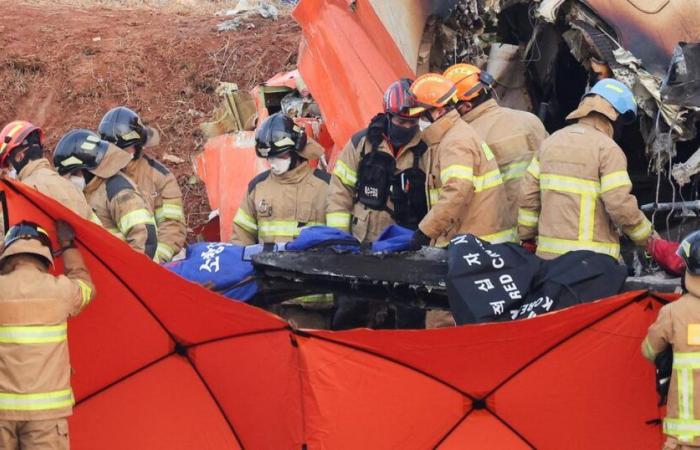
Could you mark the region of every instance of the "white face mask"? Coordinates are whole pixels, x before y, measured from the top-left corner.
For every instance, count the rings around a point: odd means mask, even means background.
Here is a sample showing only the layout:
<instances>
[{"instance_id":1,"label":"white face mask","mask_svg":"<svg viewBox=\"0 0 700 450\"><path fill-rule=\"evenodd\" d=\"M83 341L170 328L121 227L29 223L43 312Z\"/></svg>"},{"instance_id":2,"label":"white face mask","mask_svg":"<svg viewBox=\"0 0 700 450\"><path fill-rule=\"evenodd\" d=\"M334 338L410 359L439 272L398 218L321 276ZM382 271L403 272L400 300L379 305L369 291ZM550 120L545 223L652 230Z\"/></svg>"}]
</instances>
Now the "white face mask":
<instances>
[{"instance_id":1,"label":"white face mask","mask_svg":"<svg viewBox=\"0 0 700 450\"><path fill-rule=\"evenodd\" d=\"M8 173L7 171L7 176L11 179L17 179L17 172L13 167Z\"/></svg>"},{"instance_id":2,"label":"white face mask","mask_svg":"<svg viewBox=\"0 0 700 450\"><path fill-rule=\"evenodd\" d=\"M272 173L276 175L281 175L288 171L291 165L291 158L278 158L272 157L268 159L269 165L270 163Z\"/></svg>"},{"instance_id":3,"label":"white face mask","mask_svg":"<svg viewBox=\"0 0 700 450\"><path fill-rule=\"evenodd\" d=\"M82 192L85 188L86 184L84 177L80 176L70 176L69 181L75 186Z\"/></svg>"},{"instance_id":4,"label":"white face mask","mask_svg":"<svg viewBox=\"0 0 700 450\"><path fill-rule=\"evenodd\" d=\"M432 123L426 120L421 118L418 123L419 124L419 128L421 132L428 128Z\"/></svg>"}]
</instances>

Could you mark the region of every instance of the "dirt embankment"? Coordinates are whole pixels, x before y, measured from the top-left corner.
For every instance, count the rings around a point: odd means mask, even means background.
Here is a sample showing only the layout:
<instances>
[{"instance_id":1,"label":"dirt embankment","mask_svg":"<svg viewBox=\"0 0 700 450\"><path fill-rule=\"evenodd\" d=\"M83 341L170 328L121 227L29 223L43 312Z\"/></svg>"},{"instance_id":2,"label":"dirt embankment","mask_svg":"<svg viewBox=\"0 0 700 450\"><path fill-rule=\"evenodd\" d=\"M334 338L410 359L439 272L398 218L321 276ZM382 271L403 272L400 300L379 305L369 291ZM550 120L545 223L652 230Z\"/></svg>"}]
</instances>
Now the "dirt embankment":
<instances>
[{"instance_id":1,"label":"dirt embankment","mask_svg":"<svg viewBox=\"0 0 700 450\"><path fill-rule=\"evenodd\" d=\"M165 163L174 171L183 190L190 228L204 221L209 211L202 183L193 184L190 156L202 147L202 137L197 126L220 101L214 93L219 81L231 81L248 90L276 73L295 67L300 30L291 17L283 16L276 21L256 17L250 20L253 26L222 33L216 32L216 24L225 19L213 15L210 8L203 12L196 9L113 8L101 6L79 7L40 1L21 3L11 0L0 0L4 18L0 26L0 126L14 119L30 120L46 130L48 148L52 148L61 136L73 128L96 128L103 114L113 106L124 105L137 110L147 122L157 127L161 133L161 145L154 150L156 158L169 153L187 161L180 164Z\"/></svg>"}]
</instances>

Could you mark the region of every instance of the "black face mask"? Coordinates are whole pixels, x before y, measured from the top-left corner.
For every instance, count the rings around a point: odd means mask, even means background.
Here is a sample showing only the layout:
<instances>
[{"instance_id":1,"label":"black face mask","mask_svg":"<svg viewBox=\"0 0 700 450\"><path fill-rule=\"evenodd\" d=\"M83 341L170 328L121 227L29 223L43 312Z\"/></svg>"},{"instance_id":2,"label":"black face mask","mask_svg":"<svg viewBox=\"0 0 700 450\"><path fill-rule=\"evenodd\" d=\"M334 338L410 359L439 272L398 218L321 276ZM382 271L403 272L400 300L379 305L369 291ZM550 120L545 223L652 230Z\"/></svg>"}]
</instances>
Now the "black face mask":
<instances>
[{"instance_id":1,"label":"black face mask","mask_svg":"<svg viewBox=\"0 0 700 450\"><path fill-rule=\"evenodd\" d=\"M388 122L387 133L390 143L394 149L398 149L406 145L415 135L419 128L417 124L409 128L402 127L394 124L390 119Z\"/></svg>"},{"instance_id":2,"label":"black face mask","mask_svg":"<svg viewBox=\"0 0 700 450\"><path fill-rule=\"evenodd\" d=\"M14 149L9 156L8 160L9 164L13 167L18 175L22 170L30 161L38 159L43 156L43 150L41 145L35 143L28 145L30 146L20 149ZM24 152L23 157L19 159L16 159L17 154L23 152Z\"/></svg>"}]
</instances>

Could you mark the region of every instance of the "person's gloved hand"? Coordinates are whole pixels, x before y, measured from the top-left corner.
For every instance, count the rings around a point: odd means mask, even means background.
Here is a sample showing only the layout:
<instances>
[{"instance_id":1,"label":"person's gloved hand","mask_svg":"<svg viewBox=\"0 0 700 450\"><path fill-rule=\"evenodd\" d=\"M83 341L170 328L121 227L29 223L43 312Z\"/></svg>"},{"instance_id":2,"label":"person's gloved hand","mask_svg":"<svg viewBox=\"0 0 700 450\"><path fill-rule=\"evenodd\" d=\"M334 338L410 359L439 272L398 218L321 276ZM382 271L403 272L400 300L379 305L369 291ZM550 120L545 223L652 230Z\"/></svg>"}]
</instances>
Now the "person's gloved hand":
<instances>
[{"instance_id":1,"label":"person's gloved hand","mask_svg":"<svg viewBox=\"0 0 700 450\"><path fill-rule=\"evenodd\" d=\"M658 265L665 271L674 276L681 276L685 270L685 264L682 258L676 254L680 243L665 240L659 237L654 237L647 242L646 250Z\"/></svg>"},{"instance_id":2,"label":"person's gloved hand","mask_svg":"<svg viewBox=\"0 0 700 450\"><path fill-rule=\"evenodd\" d=\"M66 222L62 220L56 220L55 225L58 243L60 248L62 249L74 247L75 233L72 227Z\"/></svg>"},{"instance_id":3,"label":"person's gloved hand","mask_svg":"<svg viewBox=\"0 0 700 450\"><path fill-rule=\"evenodd\" d=\"M410 240L408 250L411 251L415 251L420 250L424 246L430 245L431 238L423 233L419 228L413 234Z\"/></svg>"},{"instance_id":4,"label":"person's gloved hand","mask_svg":"<svg viewBox=\"0 0 700 450\"><path fill-rule=\"evenodd\" d=\"M521 240L520 246L531 253L535 254L537 249L537 245L534 239L530 239L522 241Z\"/></svg>"}]
</instances>

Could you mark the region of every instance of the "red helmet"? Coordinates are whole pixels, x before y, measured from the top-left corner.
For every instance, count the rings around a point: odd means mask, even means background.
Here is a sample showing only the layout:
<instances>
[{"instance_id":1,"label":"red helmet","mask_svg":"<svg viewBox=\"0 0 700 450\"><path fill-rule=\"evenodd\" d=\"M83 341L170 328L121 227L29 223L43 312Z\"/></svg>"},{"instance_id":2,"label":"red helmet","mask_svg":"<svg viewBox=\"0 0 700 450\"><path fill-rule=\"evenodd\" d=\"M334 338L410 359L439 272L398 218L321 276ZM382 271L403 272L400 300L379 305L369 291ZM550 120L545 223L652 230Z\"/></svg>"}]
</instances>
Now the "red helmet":
<instances>
[{"instance_id":1,"label":"red helmet","mask_svg":"<svg viewBox=\"0 0 700 450\"><path fill-rule=\"evenodd\" d=\"M408 118L417 117L415 114L411 115L410 110L416 105L415 96L410 91L410 86L412 85L413 81L407 78L403 78L392 83L387 89L384 94L383 100L384 112L391 114L395 114L402 117Z\"/></svg>"},{"instance_id":2,"label":"red helmet","mask_svg":"<svg viewBox=\"0 0 700 450\"><path fill-rule=\"evenodd\" d=\"M27 145L26 140L33 132L38 132L40 143L43 143L44 137L44 133L42 129L26 121L13 121L4 127L0 134L0 167L4 167L7 159L11 151L18 147Z\"/></svg>"}]
</instances>

